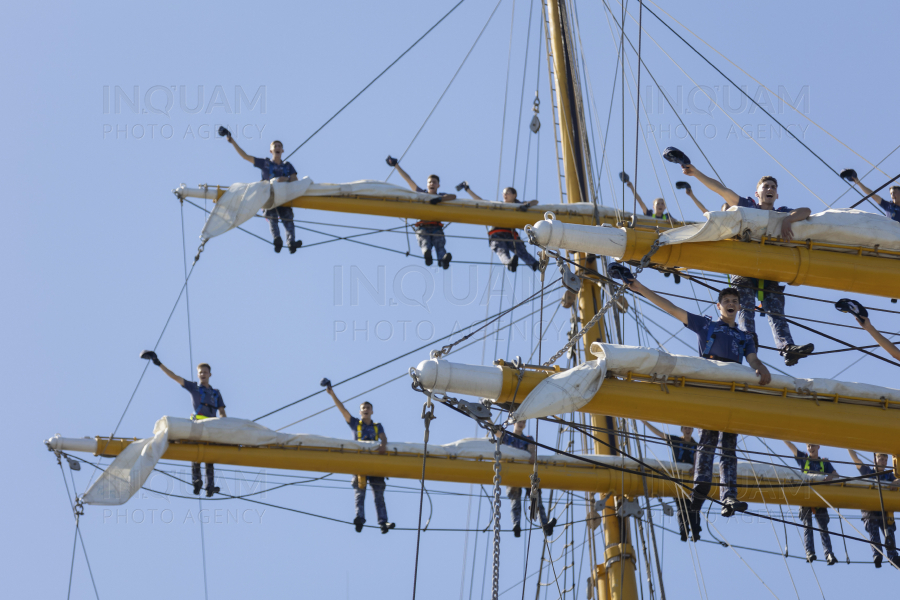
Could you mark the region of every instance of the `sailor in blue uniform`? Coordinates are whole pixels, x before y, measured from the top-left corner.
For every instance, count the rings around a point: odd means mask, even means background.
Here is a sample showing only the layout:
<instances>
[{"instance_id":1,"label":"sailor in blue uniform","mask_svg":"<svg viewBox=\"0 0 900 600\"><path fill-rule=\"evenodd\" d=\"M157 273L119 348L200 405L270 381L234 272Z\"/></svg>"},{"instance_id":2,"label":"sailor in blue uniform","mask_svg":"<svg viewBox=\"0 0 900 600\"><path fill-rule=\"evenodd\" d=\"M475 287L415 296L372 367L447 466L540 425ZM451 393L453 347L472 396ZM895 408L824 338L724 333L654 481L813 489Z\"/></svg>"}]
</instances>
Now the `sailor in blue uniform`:
<instances>
[{"instance_id":1,"label":"sailor in blue uniform","mask_svg":"<svg viewBox=\"0 0 900 600\"><path fill-rule=\"evenodd\" d=\"M225 405L220 390L210 387L211 366L206 363L199 364L197 368L199 384L185 379L175 374L161 363L154 351L144 351L140 356L159 366L162 371L191 394L194 412L190 419L198 421L217 417L226 417ZM214 463L206 463L206 475L207 479L206 496L210 497L221 490L214 483ZM203 485L200 463L192 462L192 475L193 493L198 496Z\"/></svg>"},{"instance_id":2,"label":"sailor in blue uniform","mask_svg":"<svg viewBox=\"0 0 900 600\"><path fill-rule=\"evenodd\" d=\"M268 181L288 182L297 181L298 175L296 170L291 163L282 161L283 143L277 140L270 143L270 152L273 158L257 158L246 154L228 133L226 137L241 157L251 163L261 171L261 180ZM279 217L285 230L289 250L292 255L302 245L302 241L295 240L295 231L293 215L293 208L285 206L281 206L269 209L262 211L268 221L274 244L275 253L282 251L283 243L278 224Z\"/></svg>"},{"instance_id":3,"label":"sailor in blue uniform","mask_svg":"<svg viewBox=\"0 0 900 600\"><path fill-rule=\"evenodd\" d=\"M491 227L488 233L489 246L495 253L502 264L510 271L515 273L520 259L533 270L537 270L539 263L527 250L516 229L507 227ZM538 201L534 200L524 203L517 198L517 190L512 187L508 187L503 190L503 203L521 204L518 210L524 210L531 206L537 205ZM467 182L463 182L461 185L474 200L485 201L471 190Z\"/></svg>"},{"instance_id":4,"label":"sailor in blue uniform","mask_svg":"<svg viewBox=\"0 0 900 600\"><path fill-rule=\"evenodd\" d=\"M353 417L339 400L333 390L330 381L324 379L322 383L331 397L353 433L355 440L366 441L382 441L377 450L380 454L386 454L387 438L382 424L372 421L373 408L371 403L365 401L360 405L359 418ZM365 491L368 484L372 488L379 525L383 534L394 528L395 524L388 521L384 495L386 485L384 477L358 475L353 478L352 486L354 490L356 513L354 523L357 532L361 532L365 523Z\"/></svg>"},{"instance_id":5,"label":"sailor in blue uniform","mask_svg":"<svg viewBox=\"0 0 900 600\"><path fill-rule=\"evenodd\" d=\"M677 319L698 335L699 356L722 362L732 362L741 364L745 357L759 377L760 385L766 386L771 381L771 375L756 354L756 346L750 334L739 329L734 322L740 306L739 294L734 288L726 288L719 292L717 306L720 319L713 322L712 318L689 313L656 294L637 281L625 266L613 263L609 268L610 275L624 280L629 289L642 295L654 304ZM735 453L737 434L707 430L702 430L695 461L694 480L690 510L699 511L711 488L713 462L716 449L721 443L722 453L720 461L720 495L723 506L720 514L729 518L736 512L744 512L747 508L746 502L738 501L736 484L737 464Z\"/></svg>"},{"instance_id":6,"label":"sailor in blue uniform","mask_svg":"<svg viewBox=\"0 0 900 600\"><path fill-rule=\"evenodd\" d=\"M890 219L900 222L900 186L896 185L890 187L889 191L891 202L886 201L877 194L872 195L873 191L862 183L859 179L856 172L850 168L842 171L841 176L857 185L864 194L873 196L870 198L885 211Z\"/></svg>"},{"instance_id":7,"label":"sailor in blue uniform","mask_svg":"<svg viewBox=\"0 0 900 600\"><path fill-rule=\"evenodd\" d=\"M424 257L426 266L433 264L432 249L437 254L438 266L448 270L452 255L445 248L444 224L439 221L419 220L413 226L417 240ZM388 165L394 167L414 192L429 194L437 196L431 200L431 204L436 204L445 201L451 201L456 199L456 195L438 192L440 185L440 178L434 174L428 176L425 189L420 188L403 169L396 158L388 157L387 161Z\"/></svg>"},{"instance_id":8,"label":"sailor in blue uniform","mask_svg":"<svg viewBox=\"0 0 900 600\"><path fill-rule=\"evenodd\" d=\"M692 437L693 428L685 426L680 427L682 433L681 437L665 434L647 421L643 421L645 426L658 436L666 440L673 452L673 458L676 463L691 465L689 476L693 477L697 443ZM688 499L680 495L676 495L674 499L677 507L677 516L681 541L686 542L690 533L694 542L698 541L702 530L699 511L689 511L689 504Z\"/></svg>"},{"instance_id":9,"label":"sailor in blue uniform","mask_svg":"<svg viewBox=\"0 0 900 600\"><path fill-rule=\"evenodd\" d=\"M897 551L895 534L896 528L893 512L889 512L861 510L862 519L871 543L875 567L880 569L885 555L895 567L900 568L900 556ZM849 453L860 474L878 480L882 486L895 488L900 487L900 482L887 464L889 455L882 453L875 454L875 470L863 463L856 452L851 449ZM884 532L884 546L881 545L881 532Z\"/></svg>"},{"instance_id":10,"label":"sailor in blue uniform","mask_svg":"<svg viewBox=\"0 0 900 600\"><path fill-rule=\"evenodd\" d=\"M821 532L820 536L826 561L829 566L836 564L837 560L833 553L830 536L827 530L830 518L826 507L801 507L799 513L800 519L804 527L803 540L808 562L814 562L816 558L812 526L812 520L814 515ZM798 450L792 442L785 441L786 445L790 448L799 466L804 474L812 473L825 475L825 482L838 477L837 473L829 461L818 456L820 446L816 444L807 444L807 453Z\"/></svg>"},{"instance_id":11,"label":"sailor in blue uniform","mask_svg":"<svg viewBox=\"0 0 900 600\"><path fill-rule=\"evenodd\" d=\"M515 422L513 431L517 435L525 438L524 440L503 432L500 440L502 444L528 451L531 456L530 460L533 465L536 461L536 445L529 443L534 441L533 436L524 436L525 420ZM521 498L523 489L516 487L506 487L507 495L511 502L511 514L513 522L514 537L520 537L521 531ZM554 528L557 523L557 518L548 520L545 509L542 503L539 489L539 496L537 500L537 509L543 531L547 537L552 536ZM533 521L535 514L535 500L531 499L531 518Z\"/></svg>"},{"instance_id":12,"label":"sailor in blue uniform","mask_svg":"<svg viewBox=\"0 0 900 600\"><path fill-rule=\"evenodd\" d=\"M814 344L796 345L792 337L789 325L784 316L784 287L775 282L745 277L732 277L732 285L739 290L741 305L739 324L741 329L755 335L755 322L757 301L768 318L776 345L784 359L787 366L793 366L802 358L810 355L814 350ZM792 223L807 219L812 212L807 208L791 209L783 206L775 208L774 204L778 198L776 178L764 175L757 184L756 199L740 196L720 182L705 175L692 165L688 164L681 167L684 174L698 179L708 188L721 196L729 207L736 206L787 213L781 224L781 238L788 243L794 238Z\"/></svg>"}]
</instances>

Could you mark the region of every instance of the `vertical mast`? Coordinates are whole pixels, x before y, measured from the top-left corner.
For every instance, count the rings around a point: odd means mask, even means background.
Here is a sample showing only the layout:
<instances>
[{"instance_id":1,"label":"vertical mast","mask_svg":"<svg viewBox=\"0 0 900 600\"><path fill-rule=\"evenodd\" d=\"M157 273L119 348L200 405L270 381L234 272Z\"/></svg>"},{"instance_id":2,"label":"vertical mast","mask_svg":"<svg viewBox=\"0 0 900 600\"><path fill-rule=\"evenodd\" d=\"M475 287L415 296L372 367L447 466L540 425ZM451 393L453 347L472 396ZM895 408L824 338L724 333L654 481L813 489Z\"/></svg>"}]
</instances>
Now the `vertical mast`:
<instances>
[{"instance_id":1,"label":"vertical mast","mask_svg":"<svg viewBox=\"0 0 900 600\"><path fill-rule=\"evenodd\" d=\"M575 56L566 29L568 21L566 17L565 0L546 0L546 4L554 70L557 78L556 90L567 197L570 203L588 201L585 172L589 166L586 161L587 152L583 118L575 94L578 87L574 75ZM634 563L635 552L630 542L629 527L626 519L617 517L614 507L607 507L602 514L604 548L602 563L596 567L598 600L636 600L637 596ZM579 294L579 309L582 326L594 316L602 305L600 290L596 285L583 285ZM595 453L600 454L616 454L616 434L596 431L594 436L610 444L595 442ZM583 344L586 356L593 341L606 341L606 334L602 320L584 334ZM604 428L613 431L615 424L613 418L593 415L591 424L596 428ZM579 265L588 267L586 254L578 253L575 258Z\"/></svg>"}]
</instances>

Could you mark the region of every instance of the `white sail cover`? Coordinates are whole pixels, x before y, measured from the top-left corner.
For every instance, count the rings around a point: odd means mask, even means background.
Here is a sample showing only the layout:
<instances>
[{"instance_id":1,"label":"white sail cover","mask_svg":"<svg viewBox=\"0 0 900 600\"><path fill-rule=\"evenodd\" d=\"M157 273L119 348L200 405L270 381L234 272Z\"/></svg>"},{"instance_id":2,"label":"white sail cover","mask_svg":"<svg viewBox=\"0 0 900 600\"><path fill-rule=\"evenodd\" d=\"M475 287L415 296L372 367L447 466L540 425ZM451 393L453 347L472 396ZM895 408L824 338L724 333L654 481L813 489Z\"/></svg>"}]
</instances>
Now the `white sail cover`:
<instances>
[{"instance_id":1,"label":"white sail cover","mask_svg":"<svg viewBox=\"0 0 900 600\"><path fill-rule=\"evenodd\" d=\"M726 383L745 383L758 385L759 379L752 367L735 363L717 361L694 356L673 355L653 348L614 345L594 342L590 350L598 359L584 363L577 368L552 375L536 386L512 415L513 421L524 420L569 412L585 406L596 393L607 373L623 377L629 373L665 377L686 377ZM862 383L846 382L821 378L795 378L774 374L768 387L785 389L805 394L835 395L880 400L900 401L900 390ZM579 387L570 385L566 375L572 371L578 371L573 380L588 382ZM586 395L592 388L594 393Z\"/></svg>"},{"instance_id":2,"label":"white sail cover","mask_svg":"<svg viewBox=\"0 0 900 600\"><path fill-rule=\"evenodd\" d=\"M900 223L880 215L852 209L830 209L820 213L813 214L806 220L795 222L792 226L795 241L802 242L808 240L818 242L894 250L900 250ZM732 238L749 229L751 239L759 240L763 237L780 237L782 221L789 213L732 206L728 211L713 211L706 213L708 221L702 224L695 224L665 231L660 236L660 246L692 242L710 242Z\"/></svg>"},{"instance_id":3,"label":"white sail cover","mask_svg":"<svg viewBox=\"0 0 900 600\"><path fill-rule=\"evenodd\" d=\"M122 505L142 487L171 442L176 440L247 446L307 446L319 448L339 448L375 452L380 443L332 438L309 434L280 433L248 420L233 418L214 418L197 421L166 416L156 422L152 437L133 442L123 450L85 493L82 499L85 504L108 505ZM495 445L485 438L469 438L443 445L428 444L429 456L493 459ZM422 453L423 443L389 442L386 449L390 452ZM504 458L529 460L529 452L504 445L501 452Z\"/></svg>"},{"instance_id":4,"label":"white sail cover","mask_svg":"<svg viewBox=\"0 0 900 600\"><path fill-rule=\"evenodd\" d=\"M308 176L293 182L260 181L249 183L235 183L218 199L200 235L204 242L242 224L262 210L276 207L301 197L314 197L318 196L370 198L374 200L416 202L426 203L434 199L435 195L412 191L408 188L379 181L366 180L335 184L329 183L315 184ZM539 204L530 209L534 211L551 211L558 215L573 215L590 216L597 212L598 217L629 219L632 214L611 208L597 207L590 203L574 203L570 204ZM458 198L452 203L496 210L517 210L521 205L493 201ZM209 188L188 188L183 185L176 192L184 196L215 199L216 191Z\"/></svg>"}]
</instances>

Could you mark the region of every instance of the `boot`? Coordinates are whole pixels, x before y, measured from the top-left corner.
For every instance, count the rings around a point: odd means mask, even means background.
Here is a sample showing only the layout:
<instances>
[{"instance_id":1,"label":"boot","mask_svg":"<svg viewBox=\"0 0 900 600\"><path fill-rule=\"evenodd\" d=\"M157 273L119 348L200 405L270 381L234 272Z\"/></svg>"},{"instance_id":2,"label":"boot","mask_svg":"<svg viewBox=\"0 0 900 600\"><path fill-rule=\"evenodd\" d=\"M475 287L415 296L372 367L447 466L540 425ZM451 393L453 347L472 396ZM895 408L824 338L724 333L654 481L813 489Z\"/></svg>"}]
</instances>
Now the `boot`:
<instances>
[{"instance_id":1,"label":"boot","mask_svg":"<svg viewBox=\"0 0 900 600\"><path fill-rule=\"evenodd\" d=\"M283 246L283 241L281 237L276 237L274 240L274 251L279 254Z\"/></svg>"},{"instance_id":2,"label":"boot","mask_svg":"<svg viewBox=\"0 0 900 600\"><path fill-rule=\"evenodd\" d=\"M815 562L817 558L815 554L813 553L807 553L806 557L806 561L809 563Z\"/></svg>"},{"instance_id":3,"label":"boot","mask_svg":"<svg viewBox=\"0 0 900 600\"><path fill-rule=\"evenodd\" d=\"M298 248L302 247L302 240L296 240L292 242L291 243L289 248L290 254L294 254Z\"/></svg>"},{"instance_id":4,"label":"boot","mask_svg":"<svg viewBox=\"0 0 900 600\"><path fill-rule=\"evenodd\" d=\"M193 484L193 494L199 496L201 490L203 486L202 481L194 481Z\"/></svg>"},{"instance_id":5,"label":"boot","mask_svg":"<svg viewBox=\"0 0 900 600\"><path fill-rule=\"evenodd\" d=\"M735 512L745 512L749 505L745 502L738 501L733 498L726 498L723 506L721 510L721 515L724 517L729 517L733 516Z\"/></svg>"},{"instance_id":6,"label":"boot","mask_svg":"<svg viewBox=\"0 0 900 600\"><path fill-rule=\"evenodd\" d=\"M508 270L511 272L515 272L517 268L519 259L518 255L515 255L512 260L507 266Z\"/></svg>"},{"instance_id":7,"label":"boot","mask_svg":"<svg viewBox=\"0 0 900 600\"><path fill-rule=\"evenodd\" d=\"M692 512L699 512L711 488L711 484L706 482L696 483L693 489L691 496L691 503L688 509Z\"/></svg>"},{"instance_id":8,"label":"boot","mask_svg":"<svg viewBox=\"0 0 900 600\"><path fill-rule=\"evenodd\" d=\"M363 526L366 520L361 517L356 517L353 522L355 526L356 532L362 532Z\"/></svg>"},{"instance_id":9,"label":"boot","mask_svg":"<svg viewBox=\"0 0 900 600\"><path fill-rule=\"evenodd\" d=\"M832 566L838 562L837 558L835 557L833 553L829 553L827 554L826 555L826 561L828 566Z\"/></svg>"},{"instance_id":10,"label":"boot","mask_svg":"<svg viewBox=\"0 0 900 600\"><path fill-rule=\"evenodd\" d=\"M877 554L879 555L875 556L874 561L875 568L881 568L883 559L883 557L881 554Z\"/></svg>"},{"instance_id":11,"label":"boot","mask_svg":"<svg viewBox=\"0 0 900 600\"><path fill-rule=\"evenodd\" d=\"M521 534L521 528L520 523L515 523L513 529L514 537L519 538Z\"/></svg>"},{"instance_id":12,"label":"boot","mask_svg":"<svg viewBox=\"0 0 900 600\"><path fill-rule=\"evenodd\" d=\"M206 495L207 497L211 497L215 494L220 492L220 488L219 487L211 486L207 486Z\"/></svg>"},{"instance_id":13,"label":"boot","mask_svg":"<svg viewBox=\"0 0 900 600\"><path fill-rule=\"evenodd\" d=\"M779 353L784 357L786 366L795 366L799 360L808 356L814 351L814 344L810 343L802 346L795 345L793 344L785 346Z\"/></svg>"},{"instance_id":14,"label":"boot","mask_svg":"<svg viewBox=\"0 0 900 600\"><path fill-rule=\"evenodd\" d=\"M381 533L384 534L388 533L388 531L395 528L395 523L389 522L385 522L380 525L381 529Z\"/></svg>"},{"instance_id":15,"label":"boot","mask_svg":"<svg viewBox=\"0 0 900 600\"><path fill-rule=\"evenodd\" d=\"M557 519L554 518L549 521L542 527L543 531L547 537L551 537L553 534L554 528L557 523Z\"/></svg>"},{"instance_id":16,"label":"boot","mask_svg":"<svg viewBox=\"0 0 900 600\"><path fill-rule=\"evenodd\" d=\"M425 264L427 266L431 266L433 263L433 258L431 250L427 250L424 254Z\"/></svg>"},{"instance_id":17,"label":"boot","mask_svg":"<svg viewBox=\"0 0 900 600\"><path fill-rule=\"evenodd\" d=\"M445 268L445 270L449 268L450 261L452 260L452 254L448 252L449 253L446 253L444 257L441 265L444 270ZM438 262L441 263L441 261Z\"/></svg>"}]
</instances>

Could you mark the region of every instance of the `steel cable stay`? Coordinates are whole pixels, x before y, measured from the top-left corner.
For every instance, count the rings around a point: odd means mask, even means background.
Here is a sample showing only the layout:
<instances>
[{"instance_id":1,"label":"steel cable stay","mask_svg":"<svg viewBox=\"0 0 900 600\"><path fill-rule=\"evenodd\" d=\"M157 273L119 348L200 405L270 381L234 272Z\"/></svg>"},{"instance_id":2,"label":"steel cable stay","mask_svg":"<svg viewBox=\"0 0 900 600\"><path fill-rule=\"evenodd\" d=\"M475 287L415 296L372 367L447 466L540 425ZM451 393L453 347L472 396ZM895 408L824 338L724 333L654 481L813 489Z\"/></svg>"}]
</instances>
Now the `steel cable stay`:
<instances>
[{"instance_id":1,"label":"steel cable stay","mask_svg":"<svg viewBox=\"0 0 900 600\"><path fill-rule=\"evenodd\" d=\"M462 4L466 0L461 0L456 4L421 36L361 90L354 96L333 115L327 120L296 148L283 159L286 160L301 148L326 126L388 71L392 67L398 62L432 31Z\"/></svg>"},{"instance_id":2,"label":"steel cable stay","mask_svg":"<svg viewBox=\"0 0 900 600\"><path fill-rule=\"evenodd\" d=\"M750 74L710 44L701 38L693 31L670 14L652 0L649 0L656 8L666 15L712 50L755 82L777 98L793 110L830 137L849 150L869 165L875 170L882 163L874 164L809 117ZM649 11L662 23L666 25L661 19L648 8ZM885 172L878 169L882 174L887 175ZM848 188L844 193L851 190ZM700 54L695 48L694 51ZM730 82L735 86L734 82Z\"/></svg>"},{"instance_id":3,"label":"steel cable stay","mask_svg":"<svg viewBox=\"0 0 900 600\"><path fill-rule=\"evenodd\" d=\"M377 369L422 350L432 345L436 342L445 340L459 334L455 332L452 332L445 336L432 340L425 344L352 376L332 385L336 387ZM460 343L491 324L512 310L530 301L533 298L529 297L506 311L477 322L464 329L468 329L477 325L482 325L458 340L444 347L448 353L453 346ZM253 420L258 421L291 406L297 404L322 393L324 390L319 390L300 399L284 405Z\"/></svg>"}]
</instances>

